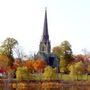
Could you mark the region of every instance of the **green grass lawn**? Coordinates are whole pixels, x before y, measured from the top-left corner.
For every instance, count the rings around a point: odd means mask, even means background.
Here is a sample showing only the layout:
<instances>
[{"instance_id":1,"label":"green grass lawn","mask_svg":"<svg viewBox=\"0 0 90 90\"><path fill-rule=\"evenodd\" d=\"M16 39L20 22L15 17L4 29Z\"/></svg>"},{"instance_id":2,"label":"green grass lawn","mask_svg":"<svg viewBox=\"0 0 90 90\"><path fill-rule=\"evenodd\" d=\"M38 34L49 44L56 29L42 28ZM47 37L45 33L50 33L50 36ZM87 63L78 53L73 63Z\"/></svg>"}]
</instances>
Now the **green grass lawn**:
<instances>
[{"instance_id":1,"label":"green grass lawn","mask_svg":"<svg viewBox=\"0 0 90 90\"><path fill-rule=\"evenodd\" d=\"M71 76L67 74L59 74L59 78L57 79L64 80L90 80L90 75L75 75Z\"/></svg>"},{"instance_id":2,"label":"green grass lawn","mask_svg":"<svg viewBox=\"0 0 90 90\"><path fill-rule=\"evenodd\" d=\"M64 74L58 73L56 79L52 79L55 80L62 80L66 81L71 80L86 80L90 81L90 75L85 74L79 75L74 75L70 76L69 74ZM31 79L29 80L46 80L43 78L43 74L41 73L39 73L35 74L37 73L33 74ZM52 80L50 79L45 79L48 80ZM2 78L1 77L1 79L2 79ZM16 80L16 79L15 78L15 80Z\"/></svg>"},{"instance_id":3,"label":"green grass lawn","mask_svg":"<svg viewBox=\"0 0 90 90\"><path fill-rule=\"evenodd\" d=\"M90 80L90 75L85 75L87 74L81 75L75 75L71 76L68 74L58 74L57 76L57 80L66 80L64 81L69 80ZM44 80L42 74L36 74L34 77L35 80Z\"/></svg>"}]
</instances>

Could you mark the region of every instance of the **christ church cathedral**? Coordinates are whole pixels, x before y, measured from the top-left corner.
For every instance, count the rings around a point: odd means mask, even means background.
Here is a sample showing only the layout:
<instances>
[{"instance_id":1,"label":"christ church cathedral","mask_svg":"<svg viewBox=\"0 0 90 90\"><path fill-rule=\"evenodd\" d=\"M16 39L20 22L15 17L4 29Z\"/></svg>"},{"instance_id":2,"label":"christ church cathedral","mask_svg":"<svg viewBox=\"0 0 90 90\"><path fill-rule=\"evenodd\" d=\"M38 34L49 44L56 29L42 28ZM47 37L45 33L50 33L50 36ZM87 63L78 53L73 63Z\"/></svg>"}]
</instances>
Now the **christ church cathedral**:
<instances>
[{"instance_id":1,"label":"christ church cathedral","mask_svg":"<svg viewBox=\"0 0 90 90\"><path fill-rule=\"evenodd\" d=\"M53 67L58 67L59 65L58 59L57 59L56 55L51 52L51 43L49 39L48 26L47 14L47 10L45 10L45 16L44 21L43 32L42 36L39 47L39 50L36 56L36 58L40 58L46 61L48 65L52 66Z\"/></svg>"}]
</instances>

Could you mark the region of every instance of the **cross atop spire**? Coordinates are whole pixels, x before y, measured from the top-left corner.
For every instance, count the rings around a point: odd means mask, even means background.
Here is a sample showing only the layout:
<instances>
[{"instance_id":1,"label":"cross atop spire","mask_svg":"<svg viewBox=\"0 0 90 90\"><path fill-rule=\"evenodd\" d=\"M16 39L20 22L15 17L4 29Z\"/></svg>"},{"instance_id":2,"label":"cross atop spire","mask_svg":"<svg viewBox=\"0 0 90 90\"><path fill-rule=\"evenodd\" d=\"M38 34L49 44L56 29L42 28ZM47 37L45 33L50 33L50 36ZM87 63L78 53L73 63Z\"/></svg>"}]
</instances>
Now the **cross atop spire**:
<instances>
[{"instance_id":1,"label":"cross atop spire","mask_svg":"<svg viewBox=\"0 0 90 90\"><path fill-rule=\"evenodd\" d=\"M49 40L48 30L48 26L47 15L47 9L45 7L45 15L44 22L43 33L42 40L46 41Z\"/></svg>"}]
</instances>

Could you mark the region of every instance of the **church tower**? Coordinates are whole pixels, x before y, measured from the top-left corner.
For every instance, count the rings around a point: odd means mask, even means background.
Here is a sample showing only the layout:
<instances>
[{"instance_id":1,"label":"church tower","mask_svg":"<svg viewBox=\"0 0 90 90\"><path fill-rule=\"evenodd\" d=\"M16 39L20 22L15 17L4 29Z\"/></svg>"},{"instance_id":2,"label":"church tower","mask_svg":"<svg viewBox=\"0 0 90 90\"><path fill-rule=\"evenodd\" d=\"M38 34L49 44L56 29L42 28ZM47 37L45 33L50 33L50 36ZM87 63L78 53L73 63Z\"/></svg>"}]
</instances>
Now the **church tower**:
<instances>
[{"instance_id":1,"label":"church tower","mask_svg":"<svg viewBox=\"0 0 90 90\"><path fill-rule=\"evenodd\" d=\"M44 53L49 54L51 51L51 45L49 40L48 27L47 14L47 10L45 10L45 15L44 22L43 33L41 41L39 47L39 51L40 53Z\"/></svg>"},{"instance_id":2,"label":"church tower","mask_svg":"<svg viewBox=\"0 0 90 90\"><path fill-rule=\"evenodd\" d=\"M35 55L35 59L39 59L38 58L46 61L47 65L49 65L53 67L59 67L59 63L57 58L55 54L51 52L51 44L49 39L48 26L47 14L47 10L45 10L44 24L43 28L43 32L42 36L39 47L39 50L36 56Z\"/></svg>"}]
</instances>

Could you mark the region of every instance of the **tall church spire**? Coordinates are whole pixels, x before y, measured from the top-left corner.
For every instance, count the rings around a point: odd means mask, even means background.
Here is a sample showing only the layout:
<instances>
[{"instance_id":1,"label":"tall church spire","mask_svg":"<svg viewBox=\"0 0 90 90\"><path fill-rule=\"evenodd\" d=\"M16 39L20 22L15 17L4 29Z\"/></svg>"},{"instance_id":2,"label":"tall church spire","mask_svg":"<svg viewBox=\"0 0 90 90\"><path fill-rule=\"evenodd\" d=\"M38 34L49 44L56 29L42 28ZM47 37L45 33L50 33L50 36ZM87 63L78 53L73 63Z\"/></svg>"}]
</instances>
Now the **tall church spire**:
<instances>
[{"instance_id":1,"label":"tall church spire","mask_svg":"<svg viewBox=\"0 0 90 90\"><path fill-rule=\"evenodd\" d=\"M43 33L42 40L46 41L49 40L48 30L48 26L47 15L47 9L45 9L45 15L44 22Z\"/></svg>"},{"instance_id":2,"label":"tall church spire","mask_svg":"<svg viewBox=\"0 0 90 90\"><path fill-rule=\"evenodd\" d=\"M52 52L51 54L51 44L49 40L48 26L47 13L47 9L45 9L45 15L44 22L43 31L42 38L40 42L39 48L39 52L37 54L36 58L40 58L46 61L48 65L52 66L53 67L59 67L59 64L57 63L59 63L56 57Z\"/></svg>"},{"instance_id":3,"label":"tall church spire","mask_svg":"<svg viewBox=\"0 0 90 90\"><path fill-rule=\"evenodd\" d=\"M50 53L51 49L50 41L49 40L48 27L47 14L47 9L45 9L45 14L44 23L43 32L42 39L40 43L39 50L39 52L48 53Z\"/></svg>"}]
</instances>

